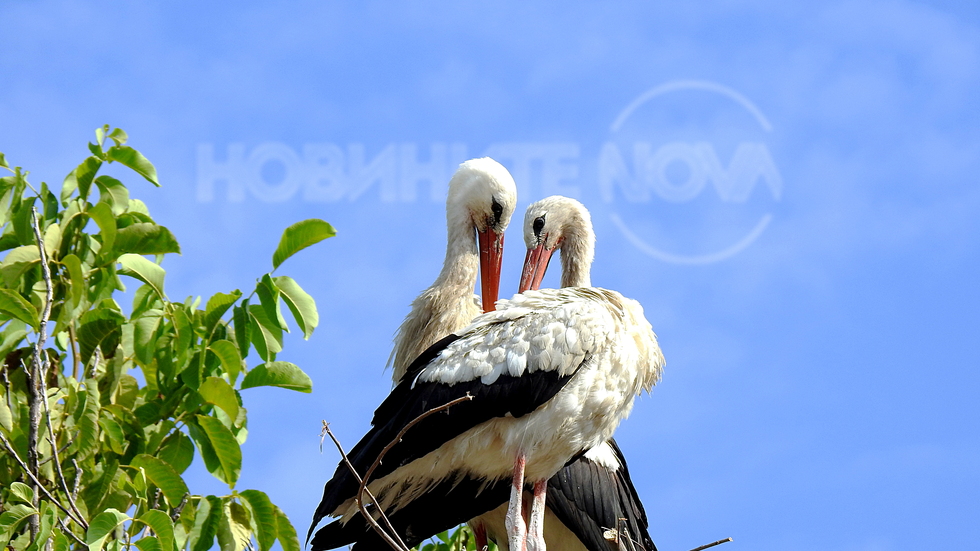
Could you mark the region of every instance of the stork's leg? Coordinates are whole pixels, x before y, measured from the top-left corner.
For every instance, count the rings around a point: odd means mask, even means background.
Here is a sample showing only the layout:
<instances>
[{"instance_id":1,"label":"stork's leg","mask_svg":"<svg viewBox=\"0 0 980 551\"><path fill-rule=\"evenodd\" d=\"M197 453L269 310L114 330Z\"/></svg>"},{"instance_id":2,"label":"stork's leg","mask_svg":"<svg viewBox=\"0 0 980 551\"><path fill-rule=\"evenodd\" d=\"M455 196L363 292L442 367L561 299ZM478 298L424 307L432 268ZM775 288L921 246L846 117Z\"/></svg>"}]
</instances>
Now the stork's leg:
<instances>
[{"instance_id":1,"label":"stork's leg","mask_svg":"<svg viewBox=\"0 0 980 551\"><path fill-rule=\"evenodd\" d=\"M510 551L526 551L527 528L523 517L523 507L522 503L525 465L526 458L523 452L519 452L515 460L510 500L505 520L508 536L508 540Z\"/></svg>"},{"instance_id":2,"label":"stork's leg","mask_svg":"<svg viewBox=\"0 0 980 551\"><path fill-rule=\"evenodd\" d=\"M488 543L486 527L481 521L472 526L474 534L476 550L479 551L486 551L488 548Z\"/></svg>"},{"instance_id":3,"label":"stork's leg","mask_svg":"<svg viewBox=\"0 0 980 551\"><path fill-rule=\"evenodd\" d=\"M530 513L527 542L528 551L545 551L546 546L543 533L543 526L546 501L547 481L536 481L533 486L533 499Z\"/></svg>"}]
</instances>

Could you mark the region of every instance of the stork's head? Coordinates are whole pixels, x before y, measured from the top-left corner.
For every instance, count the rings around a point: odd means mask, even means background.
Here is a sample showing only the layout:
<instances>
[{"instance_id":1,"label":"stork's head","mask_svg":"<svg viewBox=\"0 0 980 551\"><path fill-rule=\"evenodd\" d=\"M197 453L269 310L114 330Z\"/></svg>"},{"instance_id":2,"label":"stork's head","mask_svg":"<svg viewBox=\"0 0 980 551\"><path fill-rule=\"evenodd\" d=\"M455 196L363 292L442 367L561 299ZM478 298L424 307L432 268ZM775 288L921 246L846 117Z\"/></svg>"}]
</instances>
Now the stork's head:
<instances>
[{"instance_id":1,"label":"stork's head","mask_svg":"<svg viewBox=\"0 0 980 551\"><path fill-rule=\"evenodd\" d=\"M551 196L530 205L526 211L524 223L524 236L527 252L518 292L539 288L554 250L561 249L562 269L561 287L576 286L591 286L590 267L594 257L595 236L589 212L579 201L561 196Z\"/></svg>"},{"instance_id":2,"label":"stork's head","mask_svg":"<svg viewBox=\"0 0 980 551\"><path fill-rule=\"evenodd\" d=\"M515 209L517 198L517 189L512 177L506 168L489 157L470 160L462 163L450 181L447 202L447 213L449 226L470 225L476 230L479 248L481 271L481 293L484 311L492 311L498 296L504 231L508 225Z\"/></svg>"}]
</instances>

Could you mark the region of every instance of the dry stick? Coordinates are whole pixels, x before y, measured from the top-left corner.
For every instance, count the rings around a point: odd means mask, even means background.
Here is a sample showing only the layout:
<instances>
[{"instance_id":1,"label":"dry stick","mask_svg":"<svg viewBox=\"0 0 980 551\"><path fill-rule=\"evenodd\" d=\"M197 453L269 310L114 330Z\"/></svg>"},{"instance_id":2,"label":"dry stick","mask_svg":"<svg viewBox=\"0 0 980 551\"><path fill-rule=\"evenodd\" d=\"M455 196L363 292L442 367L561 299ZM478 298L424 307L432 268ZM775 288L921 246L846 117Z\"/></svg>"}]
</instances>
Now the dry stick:
<instances>
[{"instance_id":1,"label":"dry stick","mask_svg":"<svg viewBox=\"0 0 980 551\"><path fill-rule=\"evenodd\" d=\"M409 429L424 419L433 414L446 410L452 406L463 402L472 400L474 398L468 392L465 396L451 401L441 406L428 410L417 417L403 427L396 436L381 452L366 472L363 478L360 482L360 486L357 495L357 499L359 502L363 501L363 494L367 489L367 485L371 478L376 468L380 465L383 458L391 449L400 442ZM388 527L403 546L405 545L394 529L390 524L385 516ZM381 504L372 496L370 497L379 511L382 510Z\"/></svg>"},{"instance_id":2,"label":"dry stick","mask_svg":"<svg viewBox=\"0 0 980 551\"><path fill-rule=\"evenodd\" d=\"M407 551L407 547L403 543L400 545L390 536L386 532L368 512L360 499L355 496L355 501L358 506L359 510L373 529L394 549L398 551ZM361 478L354 467L350 462L339 441L330 430L328 425L324 420L322 429L331 439L341 454L342 459L357 481L361 484ZM369 490L366 490L367 494L374 503L378 503ZM382 516L387 522L387 518L382 511L378 508Z\"/></svg>"},{"instance_id":3,"label":"dry stick","mask_svg":"<svg viewBox=\"0 0 980 551\"><path fill-rule=\"evenodd\" d=\"M20 457L1 431L0 433L0 443L3 443L7 451L28 475L33 483L37 487L43 492L48 499L69 516L69 518L87 530L87 524L74 516L71 511L58 502L39 481L32 472L28 471L26 463Z\"/></svg>"},{"instance_id":4,"label":"dry stick","mask_svg":"<svg viewBox=\"0 0 980 551\"><path fill-rule=\"evenodd\" d=\"M38 244L42 273L46 288L45 301L39 324L39 336L34 348L34 360L38 368L40 390L44 407L44 414L49 436L51 440L55 467L60 483L68 498L70 506L78 518L84 518L72 497L63 473L51 420L50 410L47 399L46 376L45 364L39 363L41 355L40 351L43 347L46 339L46 326L50 316L53 293L50 270L36 210L32 206L32 217L34 233ZM83 525L86 529L88 525Z\"/></svg>"},{"instance_id":5,"label":"dry stick","mask_svg":"<svg viewBox=\"0 0 980 551\"><path fill-rule=\"evenodd\" d=\"M690 551L702 551L709 548L728 542L733 541L732 537L727 538L723 539L695 548Z\"/></svg>"}]
</instances>

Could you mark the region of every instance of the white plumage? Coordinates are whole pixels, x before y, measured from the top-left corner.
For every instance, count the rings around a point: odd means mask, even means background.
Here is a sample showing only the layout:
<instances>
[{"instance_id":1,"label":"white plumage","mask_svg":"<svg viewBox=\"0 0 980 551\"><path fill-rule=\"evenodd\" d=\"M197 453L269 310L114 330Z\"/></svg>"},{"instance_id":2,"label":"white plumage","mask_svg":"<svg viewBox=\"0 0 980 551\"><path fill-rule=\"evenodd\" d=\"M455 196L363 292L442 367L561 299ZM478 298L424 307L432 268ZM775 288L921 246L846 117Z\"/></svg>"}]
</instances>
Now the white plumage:
<instances>
[{"instance_id":1,"label":"white plumage","mask_svg":"<svg viewBox=\"0 0 980 551\"><path fill-rule=\"evenodd\" d=\"M442 269L435 282L413 301L410 312L399 328L389 363L393 366L393 381L397 385L410 363L420 354L439 339L464 327L484 310L490 310L497 299L504 230L508 226L516 204L516 184L507 169L489 157L465 161L450 180L446 207L447 229L447 250ZM481 273L482 298L473 294L477 273Z\"/></svg>"}]
</instances>

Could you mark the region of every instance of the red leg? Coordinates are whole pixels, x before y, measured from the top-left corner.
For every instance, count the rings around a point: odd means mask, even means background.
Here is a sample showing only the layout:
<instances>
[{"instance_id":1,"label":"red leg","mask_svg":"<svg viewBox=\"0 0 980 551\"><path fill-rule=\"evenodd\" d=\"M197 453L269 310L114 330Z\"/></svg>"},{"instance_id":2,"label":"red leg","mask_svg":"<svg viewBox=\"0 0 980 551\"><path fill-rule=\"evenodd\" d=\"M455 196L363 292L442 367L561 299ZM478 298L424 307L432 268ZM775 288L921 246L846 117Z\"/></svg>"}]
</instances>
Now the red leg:
<instances>
[{"instance_id":1,"label":"red leg","mask_svg":"<svg viewBox=\"0 0 980 551\"><path fill-rule=\"evenodd\" d=\"M528 551L545 551L546 546L543 533L543 526L546 501L547 481L536 481L533 486L533 498L530 515L528 533Z\"/></svg>"},{"instance_id":2,"label":"red leg","mask_svg":"<svg viewBox=\"0 0 980 551\"><path fill-rule=\"evenodd\" d=\"M510 551L526 551L527 530L523 515L523 508L522 504L525 463L526 459L524 454L521 452L516 456L513 476L510 500L505 522L508 534L508 540Z\"/></svg>"}]
</instances>

